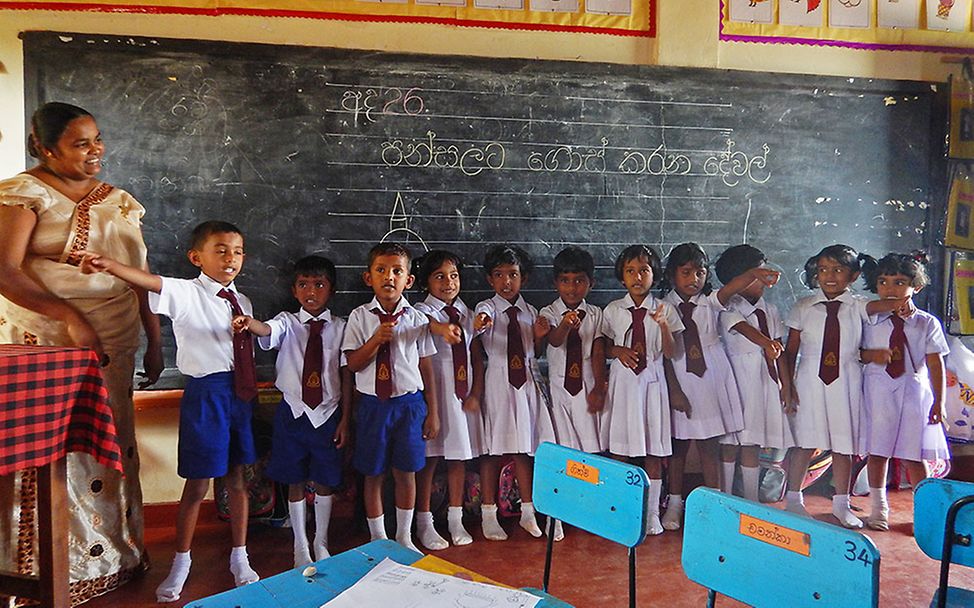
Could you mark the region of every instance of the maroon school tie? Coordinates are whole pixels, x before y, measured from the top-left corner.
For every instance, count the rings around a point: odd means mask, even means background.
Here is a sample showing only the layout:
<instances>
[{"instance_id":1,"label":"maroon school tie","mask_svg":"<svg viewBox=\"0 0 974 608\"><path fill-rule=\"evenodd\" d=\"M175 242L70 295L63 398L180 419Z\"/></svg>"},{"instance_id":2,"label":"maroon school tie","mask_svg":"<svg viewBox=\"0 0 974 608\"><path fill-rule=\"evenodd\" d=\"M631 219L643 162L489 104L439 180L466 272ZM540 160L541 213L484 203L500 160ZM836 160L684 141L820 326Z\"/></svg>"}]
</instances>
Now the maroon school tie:
<instances>
[{"instance_id":1,"label":"maroon school tie","mask_svg":"<svg viewBox=\"0 0 974 608\"><path fill-rule=\"evenodd\" d=\"M257 396L256 376L256 368L254 356L252 334L247 330L233 333L234 390L237 397L244 401L250 401ZM228 301L234 316L242 315L243 313L233 292L222 288L216 295Z\"/></svg>"},{"instance_id":2,"label":"maroon school tie","mask_svg":"<svg viewBox=\"0 0 974 608\"><path fill-rule=\"evenodd\" d=\"M706 370L706 364L700 340L698 328L693 318L693 311L697 306L689 302L680 302L679 307L684 327L683 336L685 355L686 371L702 378Z\"/></svg>"},{"instance_id":3,"label":"maroon school tie","mask_svg":"<svg viewBox=\"0 0 974 608\"><path fill-rule=\"evenodd\" d=\"M381 344L377 352L375 363L375 383L376 397L381 400L387 400L391 399L393 392L393 375L394 371L393 362L391 355L391 342ZM395 322L405 311L404 309L394 314L385 313L378 308L374 308L370 311L379 317L380 323Z\"/></svg>"},{"instance_id":4,"label":"maroon school tie","mask_svg":"<svg viewBox=\"0 0 974 608\"><path fill-rule=\"evenodd\" d=\"M519 307L512 306L505 311L509 318L508 324L507 347L508 375L510 384L516 389L522 388L526 381L525 352L518 319Z\"/></svg>"},{"instance_id":5,"label":"maroon school tie","mask_svg":"<svg viewBox=\"0 0 974 608\"><path fill-rule=\"evenodd\" d=\"M768 326L766 314L761 308L755 308L754 313L758 321L759 329L762 334L770 339L771 338ZM765 360L768 372L773 381L777 383L779 379L775 362L765 356Z\"/></svg>"},{"instance_id":6,"label":"maroon school tie","mask_svg":"<svg viewBox=\"0 0 974 608\"><path fill-rule=\"evenodd\" d=\"M647 368L646 345L646 341L644 321L647 311L645 308L637 307L629 307L632 317L632 326L630 348L637 352L638 358L637 365L631 370L637 375Z\"/></svg>"},{"instance_id":7,"label":"maroon school tie","mask_svg":"<svg viewBox=\"0 0 974 608\"><path fill-rule=\"evenodd\" d=\"M460 320L459 312L453 305L449 305L444 308L449 318L450 323L456 325L460 328L461 335L459 343L451 345L454 376L455 393L458 399L463 400L468 396L468 359L465 335Z\"/></svg>"},{"instance_id":8,"label":"maroon school tie","mask_svg":"<svg viewBox=\"0 0 974 608\"><path fill-rule=\"evenodd\" d=\"M576 395L581 391L583 383L582 364L582 342L580 334L580 323L578 327L574 327L570 328L566 340L566 358L564 388L572 395ZM576 311L580 322L584 319L586 311ZM563 315L567 314L573 311L566 311Z\"/></svg>"},{"instance_id":9,"label":"maroon school tie","mask_svg":"<svg viewBox=\"0 0 974 608\"><path fill-rule=\"evenodd\" d=\"M892 378L897 378L901 376L905 373L905 365L906 335L904 329L904 319L895 314L890 317L893 327L889 341L889 346L891 353L890 361L886 367L887 374Z\"/></svg>"},{"instance_id":10,"label":"maroon school tie","mask_svg":"<svg viewBox=\"0 0 974 608\"><path fill-rule=\"evenodd\" d=\"M819 375L820 379L827 385L835 381L839 375L839 358L840 330L838 316L838 312L841 302L837 301L824 302L827 313L824 329L823 342L820 360Z\"/></svg>"},{"instance_id":11,"label":"maroon school tie","mask_svg":"<svg viewBox=\"0 0 974 608\"><path fill-rule=\"evenodd\" d=\"M323 397L322 379L323 347L321 332L325 324L325 320L308 320L309 334L303 362L302 381L302 399L307 406L314 408L321 404Z\"/></svg>"}]
</instances>

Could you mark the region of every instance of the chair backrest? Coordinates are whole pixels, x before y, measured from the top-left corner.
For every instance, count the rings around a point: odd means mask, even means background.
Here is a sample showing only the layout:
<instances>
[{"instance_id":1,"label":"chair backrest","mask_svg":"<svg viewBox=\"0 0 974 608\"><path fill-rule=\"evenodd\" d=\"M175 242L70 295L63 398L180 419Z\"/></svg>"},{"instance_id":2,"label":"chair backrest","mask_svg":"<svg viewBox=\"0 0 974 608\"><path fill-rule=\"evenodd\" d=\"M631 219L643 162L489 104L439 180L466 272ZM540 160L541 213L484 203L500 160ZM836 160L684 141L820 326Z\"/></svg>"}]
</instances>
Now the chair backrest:
<instances>
[{"instance_id":1,"label":"chair backrest","mask_svg":"<svg viewBox=\"0 0 974 608\"><path fill-rule=\"evenodd\" d=\"M974 483L932 478L923 481L917 486L914 498L914 536L919 547L927 556L939 561L942 557L946 514L951 505L959 499L974 495ZM955 535L974 535L974 504L958 510L955 525ZM951 563L974 567L974 546L965 546L955 543L952 548Z\"/></svg>"},{"instance_id":2,"label":"chair backrest","mask_svg":"<svg viewBox=\"0 0 974 608\"><path fill-rule=\"evenodd\" d=\"M686 501L682 564L688 578L712 590L758 608L786 606L792 608L835 606L846 608L874 608L878 606L880 553L874 544L864 535L836 526L722 493L709 488L698 488L691 493Z\"/></svg>"},{"instance_id":3,"label":"chair backrest","mask_svg":"<svg viewBox=\"0 0 974 608\"><path fill-rule=\"evenodd\" d=\"M539 446L535 456L533 488L533 500L538 511L574 526L629 547L637 546L645 538L645 518L648 481L646 473L639 467L546 442Z\"/></svg>"}]
</instances>

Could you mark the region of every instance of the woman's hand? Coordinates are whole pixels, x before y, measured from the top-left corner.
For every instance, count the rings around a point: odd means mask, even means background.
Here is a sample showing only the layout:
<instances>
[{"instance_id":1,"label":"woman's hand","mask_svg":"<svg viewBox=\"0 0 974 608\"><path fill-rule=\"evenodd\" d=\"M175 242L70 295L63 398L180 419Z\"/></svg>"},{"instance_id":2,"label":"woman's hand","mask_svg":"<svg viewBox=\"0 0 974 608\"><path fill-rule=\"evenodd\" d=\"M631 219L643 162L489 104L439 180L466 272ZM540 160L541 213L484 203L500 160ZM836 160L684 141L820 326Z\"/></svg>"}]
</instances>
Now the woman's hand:
<instances>
[{"instance_id":1,"label":"woman's hand","mask_svg":"<svg viewBox=\"0 0 974 608\"><path fill-rule=\"evenodd\" d=\"M108 364L104 350L99 338L91 325L80 313L77 313L64 320L68 336L73 344L78 347L87 348L94 350L103 367Z\"/></svg>"}]
</instances>

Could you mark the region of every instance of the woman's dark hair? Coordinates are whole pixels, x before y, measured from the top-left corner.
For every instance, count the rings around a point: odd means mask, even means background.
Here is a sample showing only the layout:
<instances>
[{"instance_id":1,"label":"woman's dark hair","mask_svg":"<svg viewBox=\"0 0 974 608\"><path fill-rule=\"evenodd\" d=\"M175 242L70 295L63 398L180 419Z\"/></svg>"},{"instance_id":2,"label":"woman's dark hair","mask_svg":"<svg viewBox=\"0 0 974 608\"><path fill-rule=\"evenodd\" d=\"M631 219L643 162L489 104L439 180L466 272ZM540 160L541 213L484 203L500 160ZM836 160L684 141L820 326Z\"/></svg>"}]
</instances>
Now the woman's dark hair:
<instances>
[{"instance_id":1,"label":"woman's dark hair","mask_svg":"<svg viewBox=\"0 0 974 608\"><path fill-rule=\"evenodd\" d=\"M877 262L870 264L864 264L863 274L867 288L872 292L876 294L878 281L881 276L904 275L910 279L912 287L919 289L930 283L925 268L928 259L923 251L915 251L910 254L902 254L890 253Z\"/></svg>"},{"instance_id":2,"label":"woman's dark hair","mask_svg":"<svg viewBox=\"0 0 974 608\"><path fill-rule=\"evenodd\" d=\"M861 254L851 247L841 244L835 244L824 248L817 254L809 258L804 265L803 283L813 290L819 287L817 275L817 266L820 258L829 258L848 268L853 273L861 272L864 264L874 263L876 261L866 254Z\"/></svg>"},{"instance_id":3,"label":"woman's dark hair","mask_svg":"<svg viewBox=\"0 0 974 608\"><path fill-rule=\"evenodd\" d=\"M28 135L27 142L28 153L35 158L41 158L41 148L54 148L70 122L81 117L92 116L89 112L77 106L60 102L50 102L43 105L34 112L31 119L31 131Z\"/></svg>"},{"instance_id":4,"label":"woman's dark hair","mask_svg":"<svg viewBox=\"0 0 974 608\"><path fill-rule=\"evenodd\" d=\"M446 262L452 262L456 267L458 272L462 272L463 268L462 260L455 254L446 250L431 250L413 261L412 273L416 276L417 283L421 290L428 291L428 281L432 274Z\"/></svg>"},{"instance_id":5,"label":"woman's dark hair","mask_svg":"<svg viewBox=\"0 0 974 608\"><path fill-rule=\"evenodd\" d=\"M620 253L615 262L615 273L616 277L619 281L623 281L623 269L626 263L636 259L646 258L653 272L653 283L655 284L661 277L662 262L660 257L652 247L645 245L632 245L627 247Z\"/></svg>"},{"instance_id":6,"label":"woman's dark hair","mask_svg":"<svg viewBox=\"0 0 974 608\"><path fill-rule=\"evenodd\" d=\"M336 283L337 279L337 272L334 263L329 259L325 257L317 255L309 255L298 260L294 266L293 273L295 281L299 276L316 277L323 276L327 278L333 289L337 289Z\"/></svg>"},{"instance_id":7,"label":"woman's dark hair","mask_svg":"<svg viewBox=\"0 0 974 608\"><path fill-rule=\"evenodd\" d=\"M498 266L506 264L517 265L522 276L527 277L533 272L534 265L530 257L527 252L517 246L504 244L506 245L498 245L489 249L486 254L484 259L483 268L484 272L489 275Z\"/></svg>"},{"instance_id":8,"label":"woman's dark hair","mask_svg":"<svg viewBox=\"0 0 974 608\"><path fill-rule=\"evenodd\" d=\"M667 258L660 289L664 293L673 289L675 284L674 278L678 268L688 263L708 271L708 275L701 291L705 294L711 293L712 289L709 273L709 257L697 243L687 242L676 246L670 253Z\"/></svg>"},{"instance_id":9,"label":"woman's dark hair","mask_svg":"<svg viewBox=\"0 0 974 608\"><path fill-rule=\"evenodd\" d=\"M714 265L715 274L722 284L726 284L743 273L763 265L768 260L762 251L750 245L743 244L728 248L719 256Z\"/></svg>"},{"instance_id":10,"label":"woman's dark hair","mask_svg":"<svg viewBox=\"0 0 974 608\"><path fill-rule=\"evenodd\" d=\"M595 267L593 258L589 252L577 246L569 246L558 253L553 260L553 271L554 277L557 281L559 275L563 273L584 273L590 281L594 281L594 273Z\"/></svg>"}]
</instances>

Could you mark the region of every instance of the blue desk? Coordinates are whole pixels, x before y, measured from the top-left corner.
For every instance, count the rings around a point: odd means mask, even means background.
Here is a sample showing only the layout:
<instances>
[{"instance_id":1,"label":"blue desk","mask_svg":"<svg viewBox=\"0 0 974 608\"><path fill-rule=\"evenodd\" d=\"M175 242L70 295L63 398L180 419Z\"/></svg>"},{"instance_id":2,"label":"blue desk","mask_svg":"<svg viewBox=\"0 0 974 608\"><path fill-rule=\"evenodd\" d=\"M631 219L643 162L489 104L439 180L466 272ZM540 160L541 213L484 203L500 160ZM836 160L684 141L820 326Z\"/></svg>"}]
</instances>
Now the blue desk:
<instances>
[{"instance_id":1,"label":"blue desk","mask_svg":"<svg viewBox=\"0 0 974 608\"><path fill-rule=\"evenodd\" d=\"M409 550L390 540L377 540L315 563L317 573L312 577L304 577L300 569L293 569L249 585L187 603L184 608L317 608L334 598L357 581L386 557L405 565L410 565L423 557L420 553ZM538 604L539 608L572 608L566 604L552 598L545 598Z\"/></svg>"}]
</instances>

